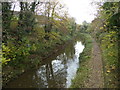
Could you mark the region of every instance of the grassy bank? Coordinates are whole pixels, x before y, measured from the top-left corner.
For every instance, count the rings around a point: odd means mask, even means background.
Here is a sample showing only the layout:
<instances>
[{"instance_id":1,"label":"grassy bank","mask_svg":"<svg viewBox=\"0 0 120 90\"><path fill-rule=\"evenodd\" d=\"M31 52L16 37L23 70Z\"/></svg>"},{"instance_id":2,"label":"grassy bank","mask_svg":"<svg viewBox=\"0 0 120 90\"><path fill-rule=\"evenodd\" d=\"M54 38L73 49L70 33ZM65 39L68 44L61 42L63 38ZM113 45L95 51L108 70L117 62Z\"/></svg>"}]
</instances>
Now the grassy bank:
<instances>
[{"instance_id":1,"label":"grassy bank","mask_svg":"<svg viewBox=\"0 0 120 90\"><path fill-rule=\"evenodd\" d=\"M99 36L98 41L100 45L101 48L103 61L104 67L103 66L104 72L104 77L105 81L104 79L105 86L103 87L108 88L116 88L120 87L118 84L118 76L119 78L118 73L118 62L119 64L118 59L118 44L117 40L118 42L117 37L118 39L117 35L118 36L116 32L112 31L108 33L105 33Z\"/></svg>"},{"instance_id":2,"label":"grassy bank","mask_svg":"<svg viewBox=\"0 0 120 90\"><path fill-rule=\"evenodd\" d=\"M88 63L92 56L91 57L92 49L92 45L93 47L92 43L92 39L90 35L88 34L83 33L78 36L82 39L81 40L85 46L85 48L82 53L81 53L79 58L80 62L80 67L78 69L76 76L72 81L71 89L72 88L84 88L85 87L85 83L89 74L90 70L88 64Z\"/></svg>"}]
</instances>

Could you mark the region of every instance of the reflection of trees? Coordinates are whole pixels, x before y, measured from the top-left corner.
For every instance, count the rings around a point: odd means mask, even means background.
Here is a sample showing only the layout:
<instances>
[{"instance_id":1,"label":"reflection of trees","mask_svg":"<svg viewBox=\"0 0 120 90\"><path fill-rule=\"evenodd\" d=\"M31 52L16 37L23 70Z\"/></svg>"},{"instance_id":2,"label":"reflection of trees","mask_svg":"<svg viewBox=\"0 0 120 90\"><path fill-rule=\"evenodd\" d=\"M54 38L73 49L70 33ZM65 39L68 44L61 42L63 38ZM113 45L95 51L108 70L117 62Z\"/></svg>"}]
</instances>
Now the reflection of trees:
<instances>
[{"instance_id":1,"label":"reflection of trees","mask_svg":"<svg viewBox=\"0 0 120 90\"><path fill-rule=\"evenodd\" d=\"M65 50L65 52L67 59L73 59L75 52L75 47L74 49L75 42L73 42L69 44Z\"/></svg>"},{"instance_id":2,"label":"reflection of trees","mask_svg":"<svg viewBox=\"0 0 120 90\"><path fill-rule=\"evenodd\" d=\"M73 60L74 58L75 50L74 45L76 44L72 42L72 43L69 44L65 50L63 54L60 55L55 59L58 60L59 63L53 63L52 61L46 64L45 67L45 71L44 75L39 74L40 78L44 79L45 77L46 79L47 80L41 84L45 84L45 82L47 83L47 87L50 88L56 88L60 87L58 88L62 87L60 88L66 87L67 74L67 70L68 66L67 64L68 60Z\"/></svg>"},{"instance_id":3,"label":"reflection of trees","mask_svg":"<svg viewBox=\"0 0 120 90\"><path fill-rule=\"evenodd\" d=\"M48 64L46 64L46 77L49 89L51 87L56 86L56 85L53 72L52 64L50 63ZM53 84L53 82L54 82L54 83Z\"/></svg>"},{"instance_id":4,"label":"reflection of trees","mask_svg":"<svg viewBox=\"0 0 120 90\"><path fill-rule=\"evenodd\" d=\"M22 76L24 77L19 78L19 80L18 80L13 83L11 83L11 86L16 85L17 88L19 84L20 85L22 85L19 87L32 87L37 88L35 87L42 88L62 88L66 87L67 78L67 74L68 74L67 70L69 66L68 60L70 63L72 59L73 61L75 58L74 59L75 54L75 50L74 45L75 47L75 42L72 41L72 43L69 43L65 49L66 50L62 50L63 53L60 55L55 58L57 59L50 58L50 61L48 58L48 62L46 62L41 66L40 67L36 74L35 73L35 69L34 71L30 71L30 73L26 72L28 73ZM54 62L55 61L57 62Z\"/></svg>"},{"instance_id":5,"label":"reflection of trees","mask_svg":"<svg viewBox=\"0 0 120 90\"><path fill-rule=\"evenodd\" d=\"M66 83L66 71L64 63L63 65L62 62L57 63L53 63L53 65L51 61L50 63L46 64L43 70L45 71L42 71L42 69L38 69L40 70L37 72L41 71L39 74L38 72L38 77L41 79L38 79L42 81L40 81L41 83L40 87L43 88L43 87L46 83L46 87L51 88L65 87ZM57 68L60 67L62 68ZM62 66L64 67L61 67ZM56 69L58 70L55 70ZM45 82L42 82L43 81Z\"/></svg>"},{"instance_id":6,"label":"reflection of trees","mask_svg":"<svg viewBox=\"0 0 120 90\"><path fill-rule=\"evenodd\" d=\"M60 55L55 59L61 62L57 63L54 63L51 61L46 64L45 65L44 70L43 68L44 72L44 73L42 72L38 74L39 78L41 78L41 87L45 85L46 85L46 87L50 88L54 87L52 88L57 87L55 88L60 87L66 87L66 82L67 78L66 80L67 74L67 67L68 69L67 64L68 60L72 59L71 60L74 58L75 51L75 47L74 49L75 42L71 42L73 43L69 43L63 52L64 52L64 53ZM39 70L42 71L42 69ZM43 81L45 82L42 82Z\"/></svg>"},{"instance_id":7,"label":"reflection of trees","mask_svg":"<svg viewBox=\"0 0 120 90\"><path fill-rule=\"evenodd\" d=\"M24 74L20 77L14 81L13 81L9 83L8 82L7 88L29 88L34 87L34 88L39 86L39 81L40 83L39 79L40 78L36 75L34 70L32 71L30 71Z\"/></svg>"}]
</instances>

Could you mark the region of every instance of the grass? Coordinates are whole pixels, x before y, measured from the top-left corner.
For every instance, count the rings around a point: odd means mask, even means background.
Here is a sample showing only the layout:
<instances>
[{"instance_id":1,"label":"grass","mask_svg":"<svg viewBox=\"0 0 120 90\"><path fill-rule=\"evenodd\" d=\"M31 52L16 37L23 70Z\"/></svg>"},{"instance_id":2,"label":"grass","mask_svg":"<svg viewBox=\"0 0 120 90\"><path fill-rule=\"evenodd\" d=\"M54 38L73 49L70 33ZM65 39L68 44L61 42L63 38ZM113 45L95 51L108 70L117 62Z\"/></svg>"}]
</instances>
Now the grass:
<instances>
[{"instance_id":1,"label":"grass","mask_svg":"<svg viewBox=\"0 0 120 90\"><path fill-rule=\"evenodd\" d=\"M85 48L81 54L79 58L80 62L80 66L77 72L76 77L72 80L72 84L70 88L84 88L85 87L85 83L88 77L90 70L88 64L89 60L91 59L92 47L93 47L92 43L92 39L90 35L88 34L83 33L81 34L80 35L81 40L85 46Z\"/></svg>"}]
</instances>

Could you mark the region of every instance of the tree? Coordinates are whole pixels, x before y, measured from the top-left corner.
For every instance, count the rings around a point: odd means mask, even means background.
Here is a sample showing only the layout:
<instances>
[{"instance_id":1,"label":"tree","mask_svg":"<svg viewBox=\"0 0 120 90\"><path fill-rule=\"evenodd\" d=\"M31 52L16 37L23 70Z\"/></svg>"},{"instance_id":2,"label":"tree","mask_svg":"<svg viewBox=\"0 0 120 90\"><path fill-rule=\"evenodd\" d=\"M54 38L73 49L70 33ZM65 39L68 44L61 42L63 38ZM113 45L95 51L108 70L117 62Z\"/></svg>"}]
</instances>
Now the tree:
<instances>
[{"instance_id":1,"label":"tree","mask_svg":"<svg viewBox=\"0 0 120 90\"><path fill-rule=\"evenodd\" d=\"M89 24L85 21L84 20L80 28L81 33L82 32L86 32L87 29Z\"/></svg>"},{"instance_id":2,"label":"tree","mask_svg":"<svg viewBox=\"0 0 120 90\"><path fill-rule=\"evenodd\" d=\"M36 12L38 12L38 14L41 14L39 15L44 16L43 23L44 21L44 27L45 33L50 33L50 32L55 29L58 30L54 27L60 27L55 25L57 25L61 25L59 24L61 23L62 25L61 21L60 23L59 21L61 20L62 22L63 19L64 18L59 15L63 15L63 12L65 11L61 10L65 7L63 6L56 0L44 0L46 1L40 3L42 4L36 8L40 10ZM46 34L45 37L46 40L49 40L49 36ZM41 8L43 9L40 9Z\"/></svg>"},{"instance_id":3,"label":"tree","mask_svg":"<svg viewBox=\"0 0 120 90\"><path fill-rule=\"evenodd\" d=\"M13 3L7 2L2 2L2 22L3 36L3 42L6 43L6 42L9 38L10 31L9 27L10 29L11 17L12 19L11 5Z\"/></svg>"}]
</instances>

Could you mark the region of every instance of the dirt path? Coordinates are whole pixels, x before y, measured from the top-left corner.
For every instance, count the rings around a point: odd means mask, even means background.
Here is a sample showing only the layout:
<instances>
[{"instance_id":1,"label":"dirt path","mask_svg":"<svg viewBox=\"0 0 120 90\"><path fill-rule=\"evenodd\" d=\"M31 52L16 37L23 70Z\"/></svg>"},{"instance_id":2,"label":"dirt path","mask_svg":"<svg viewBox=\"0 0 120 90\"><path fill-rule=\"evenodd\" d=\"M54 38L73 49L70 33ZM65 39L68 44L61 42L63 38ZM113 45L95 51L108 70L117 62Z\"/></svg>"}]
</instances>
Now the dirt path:
<instances>
[{"instance_id":1,"label":"dirt path","mask_svg":"<svg viewBox=\"0 0 120 90\"><path fill-rule=\"evenodd\" d=\"M87 88L103 88L104 86L103 81L104 83L103 72L103 67L102 63L101 52L99 47L95 40L93 38L93 47L92 54L92 58L89 63L89 66L91 70L91 73L90 74L87 82L86 85Z\"/></svg>"}]
</instances>

